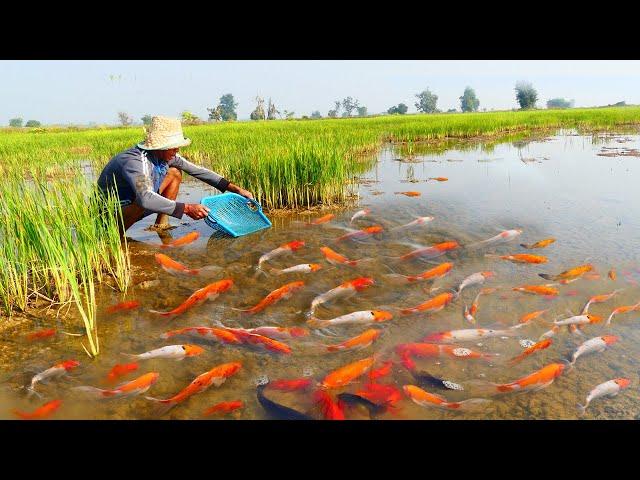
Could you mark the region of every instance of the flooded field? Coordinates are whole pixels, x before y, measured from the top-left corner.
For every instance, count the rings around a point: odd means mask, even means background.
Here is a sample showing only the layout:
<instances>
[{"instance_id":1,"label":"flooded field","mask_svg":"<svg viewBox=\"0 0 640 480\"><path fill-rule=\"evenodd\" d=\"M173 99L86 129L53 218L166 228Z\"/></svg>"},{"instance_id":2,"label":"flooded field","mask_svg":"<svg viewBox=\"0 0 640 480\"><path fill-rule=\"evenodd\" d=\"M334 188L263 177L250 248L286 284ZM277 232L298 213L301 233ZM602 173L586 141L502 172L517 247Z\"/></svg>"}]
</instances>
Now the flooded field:
<instances>
[{"instance_id":1,"label":"flooded field","mask_svg":"<svg viewBox=\"0 0 640 480\"><path fill-rule=\"evenodd\" d=\"M582 419L633 419L639 416L640 309L616 314L608 327L605 322L615 307L633 305L640 301L640 251L635 247L640 235L640 136L636 133L581 136L571 131L553 136L497 145L492 148L466 144L438 154L416 148L408 159L401 148L383 150L376 165L360 179L359 200L352 208L274 217L272 229L238 239L218 239L204 222L183 221L164 238L146 229L155 217L151 215L127 232L134 271L134 285L124 299L106 286L98 293L100 354L94 361L85 355L78 337L61 334L38 340L27 340L28 333L53 326L51 316L32 314L32 321L4 331L0 345L2 384L0 391L0 418L14 418L10 409L30 411L55 398L63 401L53 419L202 419L207 408L226 401L243 401L243 408L205 418L265 419L274 417L257 401L257 385L281 379L311 379L311 387L287 393L266 386L262 393L271 400L315 419L325 418L314 399L315 385L334 370L373 355L375 371L392 360L391 371L374 382L395 387L400 394L388 409L382 408L372 416L379 419L576 419L590 391L599 384L624 376L631 383L615 397L594 399ZM220 327L239 328L270 326L307 328L310 335L280 340L292 348L288 355L245 344L226 344L183 336L161 339L163 332L191 326ZM307 323L311 302L316 296L357 277L373 277L375 284L348 298L340 298L315 308L315 318L326 320L357 311L380 310L392 313L392 320L366 325L339 325L317 328ZM615 335L619 339L603 351L582 356L544 389L497 394L486 382L510 383L551 364L566 361L582 342L601 335ZM443 331L478 328L507 330L509 334L455 343L454 354L431 358L411 357L415 364L410 371L397 348L401 344L423 342L424 336ZM590 305L588 313L604 317L604 321L583 326L582 335L562 326L552 338L552 344L514 365L507 361L523 352L523 340L537 341L556 321L580 314L590 297L619 290L610 300ZM175 395L202 373L227 362L241 362L242 368L219 386L214 385L165 412L144 395L162 399ZM110 384L106 377L114 365L136 361L122 353L138 354L167 345L186 344L202 345L203 353L180 361L169 359L139 360L138 367ZM145 394L129 398L94 398L74 386L110 388L149 372L159 372L158 380ZM401 311L453 290L470 274L495 271L483 284L468 287L440 312L405 314ZM183 303L195 290L227 277L234 281L233 287L212 300L174 317L163 317L148 310L168 311ZM452 403L478 397L490 400L471 409L420 406L404 395L403 385L415 385ZM293 281L304 281L303 289L253 315L234 310L250 308L275 289ZM33 375L70 358L81 363L67 375L35 386L36 395L27 396ZM204 276L175 276L162 269L153 256L161 252L192 269L213 265ZM371 328L383 331L372 344L359 350L327 351L326 346L343 342ZM419 247L454 241L460 246L436 258L401 258ZM301 249L266 262L261 274L255 270L261 255L295 239L306 242ZM433 281L400 283L401 275L416 275L448 261L454 265L448 273ZM555 275L583 264L594 265L591 271L566 284L540 278L539 274ZM553 296L529 295L511 290L515 286L553 284L560 294ZM546 263L515 263L485 254L526 254L546 256ZM329 389L330 396L367 390L367 372L348 385ZM320 250L324 245L359 263L354 266L328 264ZM178 198L192 202L213 192L189 181ZM336 240L348 230L381 225L383 232L356 239ZM522 233L506 243L476 244L505 230L522 229ZM163 249L159 246L196 230L200 239L183 247ZM346 419L368 419L372 414L361 404L343 406ZM277 275L274 270L305 263L320 264L320 270ZM474 324L463 315L482 288L497 287L495 291L480 296ZM463 389L439 388L424 381L426 374L461 385ZM518 329L510 330L524 314L545 309L545 313ZM107 314L108 307L123 301L139 301L138 307ZM552 237L556 242L538 250L521 247ZM304 224L329 213L336 214L330 222L317 225ZM426 215L434 220L413 227L397 228ZM475 360L465 349L497 356ZM349 223L354 213L367 207L371 212ZM67 324L57 323L57 329L76 334ZM408 197L398 192L418 192Z\"/></svg>"}]
</instances>

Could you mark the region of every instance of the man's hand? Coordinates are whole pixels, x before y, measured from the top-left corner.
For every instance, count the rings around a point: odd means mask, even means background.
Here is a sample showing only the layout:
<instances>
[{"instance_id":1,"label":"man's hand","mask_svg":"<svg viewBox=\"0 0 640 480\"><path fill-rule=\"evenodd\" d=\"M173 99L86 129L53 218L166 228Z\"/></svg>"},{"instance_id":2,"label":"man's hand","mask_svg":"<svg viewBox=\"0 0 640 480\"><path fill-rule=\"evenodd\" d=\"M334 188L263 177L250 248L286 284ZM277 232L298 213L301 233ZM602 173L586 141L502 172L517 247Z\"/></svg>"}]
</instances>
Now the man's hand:
<instances>
[{"instance_id":1,"label":"man's hand","mask_svg":"<svg viewBox=\"0 0 640 480\"><path fill-rule=\"evenodd\" d=\"M227 188L227 191L232 191L230 192L236 193L245 197L249 199L254 199L254 197L251 192L248 191L230 182Z\"/></svg>"},{"instance_id":2,"label":"man's hand","mask_svg":"<svg viewBox=\"0 0 640 480\"><path fill-rule=\"evenodd\" d=\"M195 220L198 220L207 217L209 212L209 208L205 207L204 205L198 204L185 204L184 210L184 214L188 215L190 217Z\"/></svg>"}]
</instances>

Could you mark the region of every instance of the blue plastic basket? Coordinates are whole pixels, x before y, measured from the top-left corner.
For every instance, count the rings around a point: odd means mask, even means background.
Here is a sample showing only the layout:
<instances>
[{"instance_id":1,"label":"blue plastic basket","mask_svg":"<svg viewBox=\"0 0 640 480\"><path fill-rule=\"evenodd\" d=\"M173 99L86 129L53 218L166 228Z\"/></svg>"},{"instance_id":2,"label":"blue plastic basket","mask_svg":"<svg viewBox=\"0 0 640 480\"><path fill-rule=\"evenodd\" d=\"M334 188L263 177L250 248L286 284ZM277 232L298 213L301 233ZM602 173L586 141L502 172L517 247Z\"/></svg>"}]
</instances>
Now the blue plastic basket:
<instances>
[{"instance_id":1,"label":"blue plastic basket","mask_svg":"<svg viewBox=\"0 0 640 480\"><path fill-rule=\"evenodd\" d=\"M259 203L235 193L228 192L218 195L206 197L201 199L200 203L210 209L209 214L204 220L210 227L219 232L235 237L246 235L262 229L269 228L272 224L269 220L262 212L262 208Z\"/></svg>"}]
</instances>

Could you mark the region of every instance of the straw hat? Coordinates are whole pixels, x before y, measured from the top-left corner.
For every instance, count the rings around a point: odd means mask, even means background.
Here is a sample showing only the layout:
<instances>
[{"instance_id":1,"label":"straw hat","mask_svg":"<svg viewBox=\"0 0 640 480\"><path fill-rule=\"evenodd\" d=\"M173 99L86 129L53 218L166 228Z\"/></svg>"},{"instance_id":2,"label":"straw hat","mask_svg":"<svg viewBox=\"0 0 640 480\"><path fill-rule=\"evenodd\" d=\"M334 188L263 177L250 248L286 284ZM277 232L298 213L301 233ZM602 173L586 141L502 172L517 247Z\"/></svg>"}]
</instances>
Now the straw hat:
<instances>
[{"instance_id":1,"label":"straw hat","mask_svg":"<svg viewBox=\"0 0 640 480\"><path fill-rule=\"evenodd\" d=\"M137 144L139 148L147 150L164 150L182 147L190 145L191 140L184 136L180 120L162 116L154 116L148 129L144 128L146 136L145 142Z\"/></svg>"}]
</instances>

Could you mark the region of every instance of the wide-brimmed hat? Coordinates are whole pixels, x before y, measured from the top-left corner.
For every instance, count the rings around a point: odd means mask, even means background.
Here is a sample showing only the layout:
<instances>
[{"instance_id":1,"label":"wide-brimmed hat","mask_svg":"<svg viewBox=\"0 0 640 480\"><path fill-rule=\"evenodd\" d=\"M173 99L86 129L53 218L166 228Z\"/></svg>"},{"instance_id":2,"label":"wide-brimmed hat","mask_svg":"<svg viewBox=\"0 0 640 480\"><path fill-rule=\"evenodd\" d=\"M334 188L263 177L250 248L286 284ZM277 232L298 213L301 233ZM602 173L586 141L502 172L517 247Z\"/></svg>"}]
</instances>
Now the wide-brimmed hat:
<instances>
[{"instance_id":1,"label":"wide-brimmed hat","mask_svg":"<svg viewBox=\"0 0 640 480\"><path fill-rule=\"evenodd\" d=\"M164 150L182 147L190 145L191 139L184 137L180 120L162 116L153 116L150 127L144 129L146 136L145 141L136 145L140 148L147 150Z\"/></svg>"}]
</instances>

